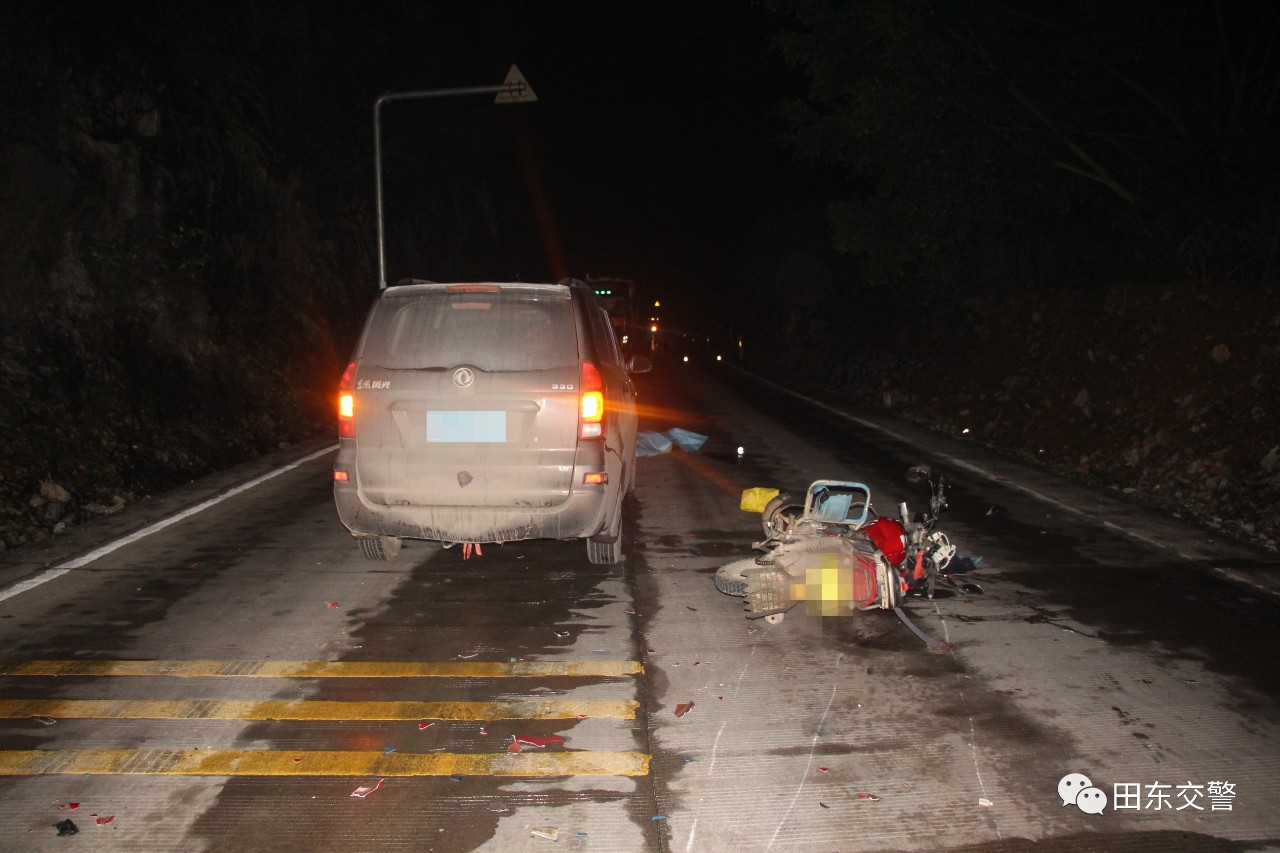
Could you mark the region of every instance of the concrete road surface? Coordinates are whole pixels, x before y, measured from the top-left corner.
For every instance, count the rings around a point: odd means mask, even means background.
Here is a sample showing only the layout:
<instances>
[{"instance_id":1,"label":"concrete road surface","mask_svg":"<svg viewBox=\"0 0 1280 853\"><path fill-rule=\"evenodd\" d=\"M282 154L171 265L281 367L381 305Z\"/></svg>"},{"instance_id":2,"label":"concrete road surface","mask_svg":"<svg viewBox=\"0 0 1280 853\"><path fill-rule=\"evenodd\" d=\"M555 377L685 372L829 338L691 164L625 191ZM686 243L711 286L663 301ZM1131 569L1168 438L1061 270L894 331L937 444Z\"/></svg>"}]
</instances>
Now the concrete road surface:
<instances>
[{"instance_id":1,"label":"concrete road surface","mask_svg":"<svg viewBox=\"0 0 1280 853\"><path fill-rule=\"evenodd\" d=\"M506 543L465 561L460 549L410 542L394 562L369 563L337 521L331 500L327 443L295 449L167 494L0 560L0 850L166 851L486 851L1219 850L1280 849L1276 560L990 454L974 444L790 394L722 365L662 364L642 385L645 429L685 428L710 436L702 451L643 458L626 525L628 560L614 567L591 567L580 542ZM776 626L746 619L739 600L716 592L711 575L760 539L759 517L737 508L747 486L802 487L815 478L863 480L882 514L923 498L902 476L919 461L950 471L953 486L942 529L977 566L983 593L911 600L906 608L917 627L948 645L933 653L889 612L824 617L793 611Z\"/></svg>"}]
</instances>

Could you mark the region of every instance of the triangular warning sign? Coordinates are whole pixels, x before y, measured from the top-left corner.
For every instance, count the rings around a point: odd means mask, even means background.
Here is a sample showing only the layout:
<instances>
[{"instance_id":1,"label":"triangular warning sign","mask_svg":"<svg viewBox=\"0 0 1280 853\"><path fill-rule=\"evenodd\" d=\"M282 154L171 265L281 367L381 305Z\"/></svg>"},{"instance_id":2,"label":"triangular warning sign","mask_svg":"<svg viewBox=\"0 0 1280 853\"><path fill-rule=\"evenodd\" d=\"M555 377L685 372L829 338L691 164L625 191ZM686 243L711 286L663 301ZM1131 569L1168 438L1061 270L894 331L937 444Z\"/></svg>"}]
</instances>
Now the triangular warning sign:
<instances>
[{"instance_id":1,"label":"triangular warning sign","mask_svg":"<svg viewBox=\"0 0 1280 853\"><path fill-rule=\"evenodd\" d=\"M495 98L495 104L525 103L537 101L536 95L516 65L513 64L502 84L510 88L497 94Z\"/></svg>"}]
</instances>

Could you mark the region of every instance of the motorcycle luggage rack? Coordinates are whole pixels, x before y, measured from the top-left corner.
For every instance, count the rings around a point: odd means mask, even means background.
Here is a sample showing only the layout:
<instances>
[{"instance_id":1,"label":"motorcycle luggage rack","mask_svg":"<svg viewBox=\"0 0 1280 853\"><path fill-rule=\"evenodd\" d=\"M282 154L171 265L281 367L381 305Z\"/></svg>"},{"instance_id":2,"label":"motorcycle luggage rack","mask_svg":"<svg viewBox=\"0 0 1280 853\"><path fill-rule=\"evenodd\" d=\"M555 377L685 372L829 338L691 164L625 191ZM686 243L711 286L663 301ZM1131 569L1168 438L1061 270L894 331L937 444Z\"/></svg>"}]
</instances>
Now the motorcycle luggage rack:
<instances>
[{"instance_id":1,"label":"motorcycle luggage rack","mask_svg":"<svg viewBox=\"0 0 1280 853\"><path fill-rule=\"evenodd\" d=\"M747 618L754 619L785 613L795 604L790 600L787 588L788 574L778 569L766 567L766 568L743 570L742 575L747 581L747 590L744 603L747 613Z\"/></svg>"}]
</instances>

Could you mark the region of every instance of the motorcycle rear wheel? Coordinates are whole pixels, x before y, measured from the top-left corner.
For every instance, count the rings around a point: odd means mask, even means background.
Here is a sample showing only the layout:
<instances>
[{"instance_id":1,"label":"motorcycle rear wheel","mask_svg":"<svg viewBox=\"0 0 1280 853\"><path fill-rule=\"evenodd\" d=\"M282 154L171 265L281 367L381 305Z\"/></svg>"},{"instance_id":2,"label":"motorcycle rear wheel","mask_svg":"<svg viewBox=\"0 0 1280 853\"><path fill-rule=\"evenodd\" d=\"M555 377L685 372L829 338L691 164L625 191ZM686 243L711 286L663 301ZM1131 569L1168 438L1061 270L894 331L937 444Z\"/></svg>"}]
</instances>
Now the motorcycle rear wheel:
<instances>
[{"instance_id":1,"label":"motorcycle rear wheel","mask_svg":"<svg viewBox=\"0 0 1280 853\"><path fill-rule=\"evenodd\" d=\"M721 566L717 571L714 577L715 585L721 593L736 597L745 597L747 590L747 581L742 572L746 570L757 569L761 566L756 563L754 558L746 558Z\"/></svg>"}]
</instances>

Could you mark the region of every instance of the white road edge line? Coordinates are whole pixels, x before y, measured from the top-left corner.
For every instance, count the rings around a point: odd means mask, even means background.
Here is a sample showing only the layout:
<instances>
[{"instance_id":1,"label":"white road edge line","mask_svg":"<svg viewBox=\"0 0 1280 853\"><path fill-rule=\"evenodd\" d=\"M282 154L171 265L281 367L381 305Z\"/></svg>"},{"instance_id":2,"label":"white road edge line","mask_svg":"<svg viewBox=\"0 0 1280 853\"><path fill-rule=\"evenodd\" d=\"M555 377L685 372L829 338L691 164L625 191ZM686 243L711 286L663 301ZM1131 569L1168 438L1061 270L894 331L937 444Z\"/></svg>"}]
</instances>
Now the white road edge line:
<instances>
[{"instance_id":1,"label":"white road edge line","mask_svg":"<svg viewBox=\"0 0 1280 853\"><path fill-rule=\"evenodd\" d=\"M935 455L955 467L963 469L1020 492L1063 511L1089 521L1097 521L1114 532L1142 543L1176 555L1187 560L1195 560L1194 556L1178 547L1145 536L1132 530L1105 519L1098 519L1087 511L1059 501L1032 488L1002 477L979 466L941 451L935 451ZM754 374L748 374L754 379L839 417L902 442L910 446L916 446L910 439L882 425L869 421Z\"/></svg>"},{"instance_id":2,"label":"white road edge line","mask_svg":"<svg viewBox=\"0 0 1280 853\"><path fill-rule=\"evenodd\" d=\"M68 561L46 571L37 576L21 582L0 593L0 601L4 601L47 583L73 570L84 566L118 549L141 539L267 481L335 450L338 445L331 445L296 461L269 472L140 530L119 539L80 557Z\"/></svg>"}]
</instances>

